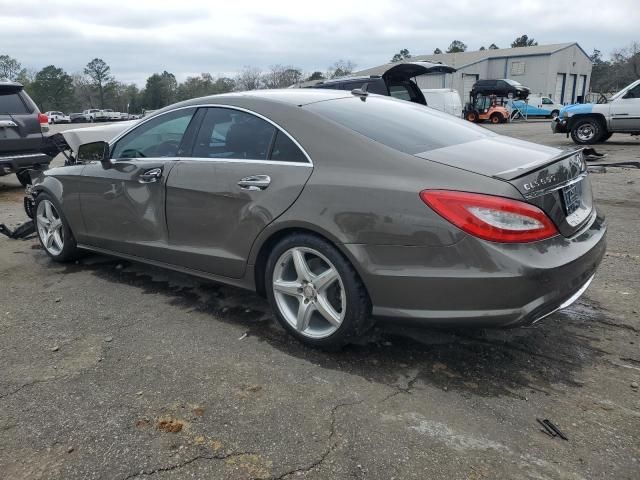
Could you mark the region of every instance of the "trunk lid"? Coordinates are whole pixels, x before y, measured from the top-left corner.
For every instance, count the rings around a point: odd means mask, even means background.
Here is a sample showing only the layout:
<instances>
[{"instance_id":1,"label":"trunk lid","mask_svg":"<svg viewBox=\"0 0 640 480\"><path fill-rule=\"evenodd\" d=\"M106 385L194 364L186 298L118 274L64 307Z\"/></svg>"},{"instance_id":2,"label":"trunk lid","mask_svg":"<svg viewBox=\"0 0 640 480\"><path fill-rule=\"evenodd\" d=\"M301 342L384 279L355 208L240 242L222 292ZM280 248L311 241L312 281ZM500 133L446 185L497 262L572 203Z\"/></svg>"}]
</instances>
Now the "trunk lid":
<instances>
[{"instance_id":1,"label":"trunk lid","mask_svg":"<svg viewBox=\"0 0 640 480\"><path fill-rule=\"evenodd\" d=\"M391 79L396 80L407 80L423 74L434 73L452 73L456 71L456 69L445 64L422 61L416 61L412 62L405 62L394 64L390 64L390 66L382 75L386 82Z\"/></svg>"},{"instance_id":2,"label":"trunk lid","mask_svg":"<svg viewBox=\"0 0 640 480\"><path fill-rule=\"evenodd\" d=\"M445 164L508 182L516 188L526 201L541 208L554 222L562 235L570 236L577 232L592 216L593 210L592 192L581 150L565 151L511 138L495 135L478 140L420 153L419 157Z\"/></svg>"}]
</instances>

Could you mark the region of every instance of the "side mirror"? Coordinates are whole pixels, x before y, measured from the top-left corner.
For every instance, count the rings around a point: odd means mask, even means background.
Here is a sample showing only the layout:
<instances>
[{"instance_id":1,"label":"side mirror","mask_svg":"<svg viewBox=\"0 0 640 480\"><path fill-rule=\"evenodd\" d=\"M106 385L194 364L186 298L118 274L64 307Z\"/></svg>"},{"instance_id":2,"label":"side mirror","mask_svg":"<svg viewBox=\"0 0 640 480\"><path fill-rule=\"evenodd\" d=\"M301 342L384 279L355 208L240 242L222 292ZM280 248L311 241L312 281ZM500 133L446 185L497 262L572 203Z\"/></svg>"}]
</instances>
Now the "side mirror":
<instances>
[{"instance_id":1,"label":"side mirror","mask_svg":"<svg viewBox=\"0 0 640 480\"><path fill-rule=\"evenodd\" d=\"M99 161L104 164L109 163L109 143L102 141L98 141L80 145L78 148L76 159L79 162Z\"/></svg>"}]
</instances>

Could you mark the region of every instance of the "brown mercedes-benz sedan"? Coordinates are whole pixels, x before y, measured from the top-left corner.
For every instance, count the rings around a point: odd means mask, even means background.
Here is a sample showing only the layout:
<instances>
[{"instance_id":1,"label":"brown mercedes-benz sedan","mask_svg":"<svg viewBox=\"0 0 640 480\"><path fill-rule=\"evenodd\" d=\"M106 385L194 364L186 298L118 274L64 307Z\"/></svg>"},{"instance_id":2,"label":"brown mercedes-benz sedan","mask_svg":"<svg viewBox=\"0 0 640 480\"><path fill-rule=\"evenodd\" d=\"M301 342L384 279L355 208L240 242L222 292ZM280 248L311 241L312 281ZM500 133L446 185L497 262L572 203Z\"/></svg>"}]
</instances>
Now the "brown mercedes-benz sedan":
<instances>
[{"instance_id":1,"label":"brown mercedes-benz sedan","mask_svg":"<svg viewBox=\"0 0 640 480\"><path fill-rule=\"evenodd\" d=\"M280 323L305 343L327 347L339 346L367 330L375 318L409 319L439 325L507 326L533 323L576 300L588 286L605 251L605 220L593 204L589 178L580 151L569 152L504 137L423 106L362 91L278 90L212 96L174 104L131 126L109 142L92 142L79 147L74 164L34 174L37 231L45 251L55 260L66 261L85 249L158 265L250 289L266 294Z\"/></svg>"}]
</instances>

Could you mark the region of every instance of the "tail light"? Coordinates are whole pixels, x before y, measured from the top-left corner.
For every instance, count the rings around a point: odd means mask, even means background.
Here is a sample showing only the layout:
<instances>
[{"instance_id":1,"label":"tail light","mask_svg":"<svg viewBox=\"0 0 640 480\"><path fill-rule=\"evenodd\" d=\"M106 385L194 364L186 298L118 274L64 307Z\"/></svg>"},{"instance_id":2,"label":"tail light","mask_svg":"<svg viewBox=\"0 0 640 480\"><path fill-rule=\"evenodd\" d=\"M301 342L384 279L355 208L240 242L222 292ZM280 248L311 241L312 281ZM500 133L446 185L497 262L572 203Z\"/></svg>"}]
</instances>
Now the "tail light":
<instances>
[{"instance_id":1,"label":"tail light","mask_svg":"<svg viewBox=\"0 0 640 480\"><path fill-rule=\"evenodd\" d=\"M558 234L557 228L545 213L533 205L520 201L497 196L445 190L425 190L419 193L422 201L444 218L464 231L472 235L489 241L507 243L520 243L537 241L552 237Z\"/></svg>"},{"instance_id":2,"label":"tail light","mask_svg":"<svg viewBox=\"0 0 640 480\"><path fill-rule=\"evenodd\" d=\"M40 124L41 128L45 132L49 130L48 116L42 113L38 113L38 120Z\"/></svg>"}]
</instances>

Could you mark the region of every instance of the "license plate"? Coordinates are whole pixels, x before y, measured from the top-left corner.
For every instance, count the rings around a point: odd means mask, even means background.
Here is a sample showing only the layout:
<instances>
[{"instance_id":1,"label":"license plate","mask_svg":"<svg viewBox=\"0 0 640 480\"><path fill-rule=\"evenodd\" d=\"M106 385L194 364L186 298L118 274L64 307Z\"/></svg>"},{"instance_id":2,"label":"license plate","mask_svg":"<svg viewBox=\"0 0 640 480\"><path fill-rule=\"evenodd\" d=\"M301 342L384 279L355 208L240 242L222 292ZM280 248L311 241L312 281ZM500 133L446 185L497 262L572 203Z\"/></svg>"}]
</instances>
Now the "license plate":
<instances>
[{"instance_id":1,"label":"license plate","mask_svg":"<svg viewBox=\"0 0 640 480\"><path fill-rule=\"evenodd\" d=\"M564 204L565 214L568 216L572 214L579 209L581 204L582 198L582 179L580 181L566 187L561 190Z\"/></svg>"}]
</instances>

